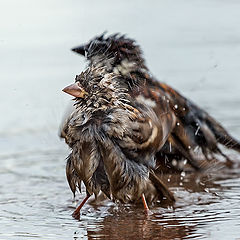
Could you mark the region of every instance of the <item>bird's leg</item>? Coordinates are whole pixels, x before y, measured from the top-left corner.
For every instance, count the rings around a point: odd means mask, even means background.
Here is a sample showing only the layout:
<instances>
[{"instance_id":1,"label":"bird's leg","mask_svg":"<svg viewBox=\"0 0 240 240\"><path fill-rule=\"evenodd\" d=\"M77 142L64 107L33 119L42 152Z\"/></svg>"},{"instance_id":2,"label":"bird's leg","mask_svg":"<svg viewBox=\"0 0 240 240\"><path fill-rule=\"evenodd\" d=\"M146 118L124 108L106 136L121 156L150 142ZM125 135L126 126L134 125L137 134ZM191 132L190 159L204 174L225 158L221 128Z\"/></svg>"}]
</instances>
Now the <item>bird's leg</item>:
<instances>
[{"instance_id":1,"label":"bird's leg","mask_svg":"<svg viewBox=\"0 0 240 240\"><path fill-rule=\"evenodd\" d=\"M145 211L148 212L149 210L145 197L144 193L143 192L141 196L144 207Z\"/></svg>"},{"instance_id":2,"label":"bird's leg","mask_svg":"<svg viewBox=\"0 0 240 240\"><path fill-rule=\"evenodd\" d=\"M87 201L89 199L90 195L90 194L87 193L87 195L80 204L75 210L72 215L75 219L79 219L80 217L80 211L81 209Z\"/></svg>"}]
</instances>

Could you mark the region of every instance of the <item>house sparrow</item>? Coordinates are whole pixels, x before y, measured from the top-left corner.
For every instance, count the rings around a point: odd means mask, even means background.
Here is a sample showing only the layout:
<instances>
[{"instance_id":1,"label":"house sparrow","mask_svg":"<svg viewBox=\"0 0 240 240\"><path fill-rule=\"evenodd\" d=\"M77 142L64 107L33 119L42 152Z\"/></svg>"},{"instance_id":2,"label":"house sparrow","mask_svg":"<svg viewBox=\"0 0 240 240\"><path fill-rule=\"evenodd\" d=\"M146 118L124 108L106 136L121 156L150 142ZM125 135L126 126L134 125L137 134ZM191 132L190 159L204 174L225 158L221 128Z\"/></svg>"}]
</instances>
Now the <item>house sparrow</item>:
<instances>
[{"instance_id":1,"label":"house sparrow","mask_svg":"<svg viewBox=\"0 0 240 240\"><path fill-rule=\"evenodd\" d=\"M155 173L156 163L155 155L163 146L169 137L175 122L175 116L169 110L168 103L163 99L158 101L163 107L158 109L159 117L147 104L141 103L132 97L129 93L128 86L120 74L113 73L108 73L105 67L91 67L76 77L75 83L63 89L63 91L75 97L75 108L67 119L63 129L65 140L71 149L67 162L66 171L67 177L71 190L75 193L76 187L81 188L81 182L83 182L86 188L87 196L73 214L74 218L79 218L79 211L88 198L94 193L96 197L101 190L105 195L111 199L125 203L136 203L142 198L145 207L147 210L147 203L153 203L165 197L171 201L175 201L173 194L172 194ZM133 89L140 86L135 85Z\"/></svg>"},{"instance_id":2,"label":"house sparrow","mask_svg":"<svg viewBox=\"0 0 240 240\"><path fill-rule=\"evenodd\" d=\"M106 37L104 34L91 40L86 44L72 49L75 52L85 56L88 61L90 66L100 67L104 66L108 73L113 73L120 74L123 82L128 85L129 95L139 103L146 103L156 114L160 119L162 114L158 112L166 102L160 101L161 98L165 98L169 104L171 114L175 116L175 124L164 146L156 154L159 164L159 169L164 172L169 168L182 169L178 163L181 163L181 160L187 159L189 164L195 169L201 169L199 162L199 157L207 160L214 159L216 154L220 154L226 159L226 163L230 164L232 163L228 156L223 153L218 146L219 144L236 151L240 152L240 143L228 134L228 132L213 118L205 111L183 96L178 92L166 84L158 81L152 76L147 67L140 48L134 40L125 37L124 35L116 34ZM139 83L142 84L142 88L135 88Z\"/></svg>"}]
</instances>

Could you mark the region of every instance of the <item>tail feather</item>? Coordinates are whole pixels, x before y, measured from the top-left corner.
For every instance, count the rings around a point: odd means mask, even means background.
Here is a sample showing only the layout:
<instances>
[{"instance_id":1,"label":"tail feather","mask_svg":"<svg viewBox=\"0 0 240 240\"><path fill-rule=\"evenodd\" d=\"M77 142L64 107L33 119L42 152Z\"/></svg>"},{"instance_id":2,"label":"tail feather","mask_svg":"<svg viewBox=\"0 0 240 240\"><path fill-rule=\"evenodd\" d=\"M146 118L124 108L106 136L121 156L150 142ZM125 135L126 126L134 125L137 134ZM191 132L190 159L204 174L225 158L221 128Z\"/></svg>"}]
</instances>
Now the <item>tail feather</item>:
<instances>
[{"instance_id":1,"label":"tail feather","mask_svg":"<svg viewBox=\"0 0 240 240\"><path fill-rule=\"evenodd\" d=\"M161 180L153 171L150 171L149 176L149 178L153 183L157 189L159 191L160 191L163 196L167 198L166 199L172 202L175 202L175 198L173 194Z\"/></svg>"},{"instance_id":2,"label":"tail feather","mask_svg":"<svg viewBox=\"0 0 240 240\"><path fill-rule=\"evenodd\" d=\"M166 151L166 147L161 149L162 153L175 159L187 159L189 163L193 168L198 170L201 169L198 164L199 152L195 153L195 152L191 150L197 147L201 150L202 156L208 160L214 157L215 154L219 154L226 159L227 163L231 162L228 156L219 149L218 144L222 145L227 148L240 152L240 142L232 137L224 128L224 127L213 118L205 111L186 98L166 84L162 83L154 83L157 85L167 94L171 108L176 117L177 124L171 133L168 141L172 144L172 152Z\"/></svg>"},{"instance_id":3,"label":"tail feather","mask_svg":"<svg viewBox=\"0 0 240 240\"><path fill-rule=\"evenodd\" d=\"M228 148L240 152L240 142L232 137L233 136L230 136L228 132L214 119L210 116L208 115L207 119L206 120L207 124L214 134L218 142Z\"/></svg>"},{"instance_id":4,"label":"tail feather","mask_svg":"<svg viewBox=\"0 0 240 240\"><path fill-rule=\"evenodd\" d=\"M173 136L169 139L171 143L173 148L177 149L180 154L186 159L187 159L189 164L196 170L202 170L202 169L199 164L197 160L193 155L192 157L189 151L190 150L188 150L184 148L186 147L182 146L181 141L179 141L175 136L174 138Z\"/></svg>"}]
</instances>

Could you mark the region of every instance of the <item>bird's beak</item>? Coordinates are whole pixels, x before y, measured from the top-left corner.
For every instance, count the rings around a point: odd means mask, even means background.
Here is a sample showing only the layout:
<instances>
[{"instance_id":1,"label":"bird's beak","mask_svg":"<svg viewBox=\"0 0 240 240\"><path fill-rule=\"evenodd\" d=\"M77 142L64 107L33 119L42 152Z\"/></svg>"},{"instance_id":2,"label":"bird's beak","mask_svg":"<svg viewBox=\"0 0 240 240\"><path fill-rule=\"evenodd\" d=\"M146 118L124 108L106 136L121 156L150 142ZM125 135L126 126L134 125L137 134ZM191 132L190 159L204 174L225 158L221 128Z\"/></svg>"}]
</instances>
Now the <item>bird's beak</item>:
<instances>
[{"instance_id":1,"label":"bird's beak","mask_svg":"<svg viewBox=\"0 0 240 240\"><path fill-rule=\"evenodd\" d=\"M84 56L85 56L85 45L80 45L80 46L72 48L71 50L75 52Z\"/></svg>"},{"instance_id":2,"label":"bird's beak","mask_svg":"<svg viewBox=\"0 0 240 240\"><path fill-rule=\"evenodd\" d=\"M87 93L78 83L73 83L75 84L72 84L64 88L62 91L75 97L80 98L84 98Z\"/></svg>"}]
</instances>

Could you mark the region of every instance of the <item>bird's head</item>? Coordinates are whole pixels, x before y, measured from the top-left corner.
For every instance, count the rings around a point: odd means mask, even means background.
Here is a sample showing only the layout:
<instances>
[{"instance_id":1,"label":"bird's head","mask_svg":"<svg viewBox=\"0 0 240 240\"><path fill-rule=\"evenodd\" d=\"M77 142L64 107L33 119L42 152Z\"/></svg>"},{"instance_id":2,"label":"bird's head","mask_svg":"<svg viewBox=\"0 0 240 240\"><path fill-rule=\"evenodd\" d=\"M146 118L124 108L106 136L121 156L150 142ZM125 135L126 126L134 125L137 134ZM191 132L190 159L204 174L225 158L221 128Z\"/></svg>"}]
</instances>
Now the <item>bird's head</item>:
<instances>
[{"instance_id":1,"label":"bird's head","mask_svg":"<svg viewBox=\"0 0 240 240\"><path fill-rule=\"evenodd\" d=\"M94 65L98 64L103 61L106 62L106 60L111 61L112 66L114 67L119 64L123 61L127 62L136 63L138 67L142 67L146 68L144 59L140 47L136 44L135 40L128 38L124 35L119 34L119 33L111 35L106 38L105 33L94 38L87 43L83 45L74 48L71 50L84 56Z\"/></svg>"},{"instance_id":2,"label":"bird's head","mask_svg":"<svg viewBox=\"0 0 240 240\"><path fill-rule=\"evenodd\" d=\"M120 76L116 74L106 72L105 68L98 68L90 67L79 75L77 75L75 79L75 83L68 86L63 89L64 92L73 96L74 96L77 103L83 103L89 105L95 104L99 106L99 103L107 105L108 104L115 104L119 99L126 98L127 92L127 87L120 78Z\"/></svg>"}]
</instances>

